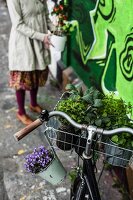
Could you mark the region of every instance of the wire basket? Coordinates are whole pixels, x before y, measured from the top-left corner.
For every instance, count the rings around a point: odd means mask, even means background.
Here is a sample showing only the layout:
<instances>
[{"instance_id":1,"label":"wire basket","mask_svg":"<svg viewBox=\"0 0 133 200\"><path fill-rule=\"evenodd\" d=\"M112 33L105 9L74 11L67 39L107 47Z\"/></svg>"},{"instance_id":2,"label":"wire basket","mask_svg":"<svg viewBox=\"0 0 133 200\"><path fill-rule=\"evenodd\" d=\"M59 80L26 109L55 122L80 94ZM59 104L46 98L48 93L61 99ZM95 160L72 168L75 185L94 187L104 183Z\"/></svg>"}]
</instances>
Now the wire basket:
<instances>
[{"instance_id":1,"label":"wire basket","mask_svg":"<svg viewBox=\"0 0 133 200\"><path fill-rule=\"evenodd\" d=\"M62 126L62 124L60 121L59 117L55 117L50 118L50 119L46 126L47 126L47 134L51 142L51 144L54 148L58 148L64 151L68 151L75 150L75 152L81 156L82 156L83 151L85 150L87 138L87 132L85 131L78 130L71 126L67 125L66 127ZM99 154L103 154L106 161L110 164L114 166L125 167L130 163L131 164L133 160L133 150L128 149L120 147L119 147L114 143L107 137L101 137L95 136L97 137L93 139L92 145L92 149L94 153L93 155L96 155L96 158ZM63 94L60 100L68 95L69 94Z\"/></svg>"}]
</instances>

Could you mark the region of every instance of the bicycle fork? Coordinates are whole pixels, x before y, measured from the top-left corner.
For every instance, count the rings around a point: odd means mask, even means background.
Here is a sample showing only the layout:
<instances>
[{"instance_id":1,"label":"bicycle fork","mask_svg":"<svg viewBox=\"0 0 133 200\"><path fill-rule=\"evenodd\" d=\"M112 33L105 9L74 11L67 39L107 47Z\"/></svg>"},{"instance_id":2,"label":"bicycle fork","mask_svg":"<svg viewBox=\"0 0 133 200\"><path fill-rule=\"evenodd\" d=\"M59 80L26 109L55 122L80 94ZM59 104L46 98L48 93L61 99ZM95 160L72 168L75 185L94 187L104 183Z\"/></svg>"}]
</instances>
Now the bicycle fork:
<instances>
[{"instance_id":1,"label":"bicycle fork","mask_svg":"<svg viewBox=\"0 0 133 200\"><path fill-rule=\"evenodd\" d=\"M101 198L99 192L98 186L95 175L94 170L94 166L92 162L92 152L91 148L92 144L92 140L96 132L95 128L90 126L89 128L88 126L88 135L86 148L84 152L83 153L83 179L85 180L87 187L89 191L90 196L92 200L101 200Z\"/></svg>"}]
</instances>

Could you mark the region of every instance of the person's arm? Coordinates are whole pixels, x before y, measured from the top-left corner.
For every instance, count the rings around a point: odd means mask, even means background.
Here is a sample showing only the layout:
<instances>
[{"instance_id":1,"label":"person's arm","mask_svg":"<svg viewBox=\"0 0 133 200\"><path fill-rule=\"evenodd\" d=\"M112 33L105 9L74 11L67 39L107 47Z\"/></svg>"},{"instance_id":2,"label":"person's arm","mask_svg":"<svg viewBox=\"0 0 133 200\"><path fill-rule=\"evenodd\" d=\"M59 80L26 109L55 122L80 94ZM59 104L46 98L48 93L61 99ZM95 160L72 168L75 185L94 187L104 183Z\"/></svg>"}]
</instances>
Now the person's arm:
<instances>
[{"instance_id":1,"label":"person's arm","mask_svg":"<svg viewBox=\"0 0 133 200\"><path fill-rule=\"evenodd\" d=\"M9 12L10 17L11 19L12 25L15 29L23 34L28 37L32 39L36 39L41 41L43 42L46 35L47 37L47 34L42 33L38 32L27 26L24 22L22 18L21 8L18 0L7 0L7 4Z\"/></svg>"}]
</instances>

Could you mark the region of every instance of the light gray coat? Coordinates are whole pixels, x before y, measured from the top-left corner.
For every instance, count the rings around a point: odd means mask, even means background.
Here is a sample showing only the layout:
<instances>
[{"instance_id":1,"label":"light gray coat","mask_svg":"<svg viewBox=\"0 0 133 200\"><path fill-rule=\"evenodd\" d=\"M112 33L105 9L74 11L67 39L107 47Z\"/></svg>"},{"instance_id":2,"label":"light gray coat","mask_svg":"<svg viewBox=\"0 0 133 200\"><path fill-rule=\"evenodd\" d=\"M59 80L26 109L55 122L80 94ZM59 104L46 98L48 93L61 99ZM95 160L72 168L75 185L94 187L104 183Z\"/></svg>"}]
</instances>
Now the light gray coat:
<instances>
[{"instance_id":1,"label":"light gray coat","mask_svg":"<svg viewBox=\"0 0 133 200\"><path fill-rule=\"evenodd\" d=\"M16 70L21 71L32 71L36 69L42 70L45 69L48 64L50 64L50 54L49 50L44 47L44 45L43 41L45 36L48 32L48 29L53 31L54 27L49 18L49 15L46 0L42 2L39 0L7 0L8 9L12 24L9 41L9 69L12 71Z\"/></svg>"}]
</instances>

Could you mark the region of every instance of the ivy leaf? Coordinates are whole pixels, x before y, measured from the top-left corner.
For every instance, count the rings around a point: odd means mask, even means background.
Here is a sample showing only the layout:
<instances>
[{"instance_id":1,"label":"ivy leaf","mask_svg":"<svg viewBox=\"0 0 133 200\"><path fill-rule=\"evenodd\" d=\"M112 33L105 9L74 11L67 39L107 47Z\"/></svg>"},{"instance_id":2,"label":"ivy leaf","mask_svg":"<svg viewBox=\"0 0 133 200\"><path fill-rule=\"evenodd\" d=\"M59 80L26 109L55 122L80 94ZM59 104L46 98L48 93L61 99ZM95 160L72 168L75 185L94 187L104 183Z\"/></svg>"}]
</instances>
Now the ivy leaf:
<instances>
[{"instance_id":1,"label":"ivy leaf","mask_svg":"<svg viewBox=\"0 0 133 200\"><path fill-rule=\"evenodd\" d=\"M96 126L100 127L102 122L102 120L100 119L96 119L95 122Z\"/></svg>"},{"instance_id":2,"label":"ivy leaf","mask_svg":"<svg viewBox=\"0 0 133 200\"><path fill-rule=\"evenodd\" d=\"M118 143L118 135L115 135L111 137L112 142L117 143Z\"/></svg>"},{"instance_id":3,"label":"ivy leaf","mask_svg":"<svg viewBox=\"0 0 133 200\"><path fill-rule=\"evenodd\" d=\"M100 97L101 96L99 91L95 89L93 93L93 98L96 99Z\"/></svg>"},{"instance_id":4,"label":"ivy leaf","mask_svg":"<svg viewBox=\"0 0 133 200\"><path fill-rule=\"evenodd\" d=\"M105 117L101 120L105 123L109 123L110 121L111 120L107 117Z\"/></svg>"},{"instance_id":5,"label":"ivy leaf","mask_svg":"<svg viewBox=\"0 0 133 200\"><path fill-rule=\"evenodd\" d=\"M73 90L77 90L75 86L76 85L71 84L67 84L65 88L67 90L71 90L69 91Z\"/></svg>"},{"instance_id":6,"label":"ivy leaf","mask_svg":"<svg viewBox=\"0 0 133 200\"><path fill-rule=\"evenodd\" d=\"M102 100L100 99L95 99L94 102L94 107L99 107L103 106Z\"/></svg>"},{"instance_id":7,"label":"ivy leaf","mask_svg":"<svg viewBox=\"0 0 133 200\"><path fill-rule=\"evenodd\" d=\"M91 104L93 104L93 99L91 95L87 94L83 96L82 99Z\"/></svg>"},{"instance_id":8,"label":"ivy leaf","mask_svg":"<svg viewBox=\"0 0 133 200\"><path fill-rule=\"evenodd\" d=\"M77 89L80 96L81 98L83 95L83 90L81 86L78 88Z\"/></svg>"}]
</instances>

